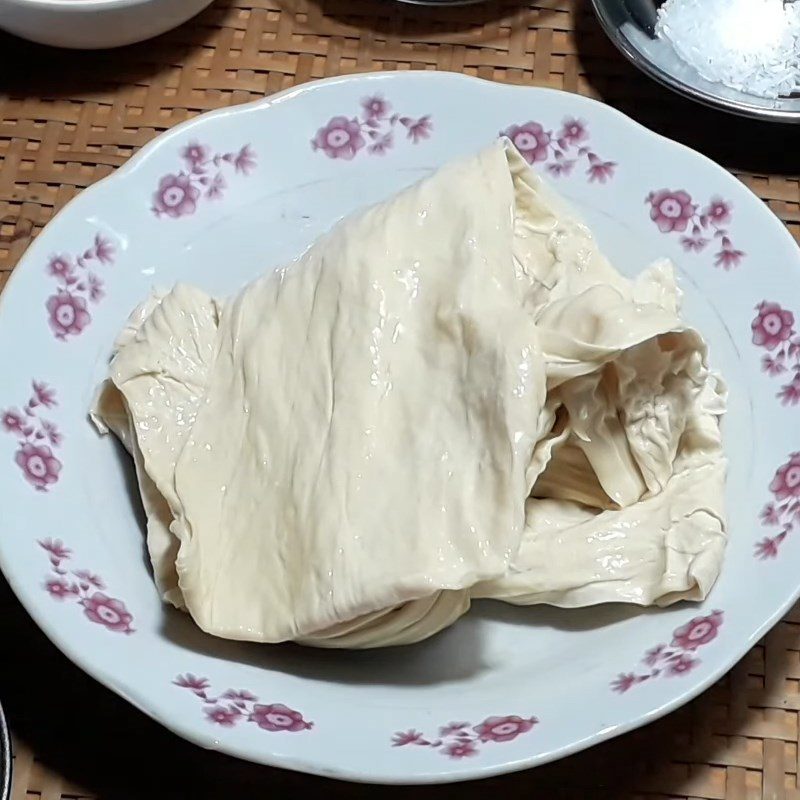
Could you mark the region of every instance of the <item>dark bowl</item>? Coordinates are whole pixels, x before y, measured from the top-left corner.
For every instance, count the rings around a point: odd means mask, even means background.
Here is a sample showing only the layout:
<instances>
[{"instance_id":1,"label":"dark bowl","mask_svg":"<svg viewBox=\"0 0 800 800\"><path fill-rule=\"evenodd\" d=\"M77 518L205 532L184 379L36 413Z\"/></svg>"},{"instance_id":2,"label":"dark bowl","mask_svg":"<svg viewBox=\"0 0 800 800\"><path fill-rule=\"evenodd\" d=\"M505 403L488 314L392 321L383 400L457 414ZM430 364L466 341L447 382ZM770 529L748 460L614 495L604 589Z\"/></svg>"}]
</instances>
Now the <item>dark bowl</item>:
<instances>
[{"instance_id":1,"label":"dark bowl","mask_svg":"<svg viewBox=\"0 0 800 800\"><path fill-rule=\"evenodd\" d=\"M11 751L11 744L7 724L3 713L2 706L0 706L0 800L6 800L10 797L12 768Z\"/></svg>"}]
</instances>

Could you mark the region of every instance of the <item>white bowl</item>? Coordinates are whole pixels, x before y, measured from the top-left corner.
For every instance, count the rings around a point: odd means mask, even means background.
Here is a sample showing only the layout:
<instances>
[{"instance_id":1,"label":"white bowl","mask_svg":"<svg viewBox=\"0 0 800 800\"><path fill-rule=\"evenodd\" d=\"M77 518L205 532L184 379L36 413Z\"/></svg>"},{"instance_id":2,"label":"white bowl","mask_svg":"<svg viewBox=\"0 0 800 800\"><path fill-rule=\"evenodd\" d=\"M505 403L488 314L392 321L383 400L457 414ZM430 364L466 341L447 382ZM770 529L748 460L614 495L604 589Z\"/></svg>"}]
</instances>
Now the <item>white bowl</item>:
<instances>
[{"instance_id":1,"label":"white bowl","mask_svg":"<svg viewBox=\"0 0 800 800\"><path fill-rule=\"evenodd\" d=\"M156 36L181 24L210 4L211 0L0 0L0 28L28 40L52 46L80 49L96 49L116 47L134 43Z\"/></svg>"}]
</instances>

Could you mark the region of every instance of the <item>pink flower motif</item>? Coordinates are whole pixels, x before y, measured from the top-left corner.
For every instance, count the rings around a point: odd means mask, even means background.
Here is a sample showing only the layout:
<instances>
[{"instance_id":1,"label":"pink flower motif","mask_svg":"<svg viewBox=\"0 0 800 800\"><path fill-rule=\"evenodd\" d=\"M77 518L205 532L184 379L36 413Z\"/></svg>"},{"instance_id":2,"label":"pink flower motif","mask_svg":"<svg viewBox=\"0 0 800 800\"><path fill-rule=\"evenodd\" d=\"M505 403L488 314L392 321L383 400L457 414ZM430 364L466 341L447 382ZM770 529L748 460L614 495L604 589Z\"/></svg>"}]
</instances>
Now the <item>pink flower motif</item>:
<instances>
[{"instance_id":1,"label":"pink flower motif","mask_svg":"<svg viewBox=\"0 0 800 800\"><path fill-rule=\"evenodd\" d=\"M365 115L368 120L380 120L385 118L391 108L390 104L380 96L376 95L371 97L364 98L361 104L364 111Z\"/></svg>"},{"instance_id":2,"label":"pink flower motif","mask_svg":"<svg viewBox=\"0 0 800 800\"><path fill-rule=\"evenodd\" d=\"M281 731L295 732L310 729L313 724L305 721L301 713L291 709L280 703L265 705L256 704L248 719L255 722L260 728L274 732Z\"/></svg>"},{"instance_id":3,"label":"pink flower motif","mask_svg":"<svg viewBox=\"0 0 800 800\"><path fill-rule=\"evenodd\" d=\"M509 138L526 161L530 164L547 160L551 139L551 135L537 122L530 121L520 126L514 124L500 134Z\"/></svg>"},{"instance_id":4,"label":"pink flower motif","mask_svg":"<svg viewBox=\"0 0 800 800\"><path fill-rule=\"evenodd\" d=\"M204 710L209 720L224 727L232 727L241 715L240 711L234 708L226 708L222 706L214 706Z\"/></svg>"},{"instance_id":5,"label":"pink flower motif","mask_svg":"<svg viewBox=\"0 0 800 800\"><path fill-rule=\"evenodd\" d=\"M695 651L715 639L723 622L723 611L715 610L705 616L696 617L674 630L670 648L661 644L647 651L641 661L649 668L647 672L638 673L632 672L619 674L615 680L611 682L611 689L621 695L637 684L652 680L660 676L676 676L688 672L699 664L700 660L694 657Z\"/></svg>"},{"instance_id":6,"label":"pink flower motif","mask_svg":"<svg viewBox=\"0 0 800 800\"><path fill-rule=\"evenodd\" d=\"M256 156L249 144L245 144L239 151L234 158L233 163L236 172L240 174L249 175L256 166Z\"/></svg>"},{"instance_id":7,"label":"pink flower motif","mask_svg":"<svg viewBox=\"0 0 800 800\"><path fill-rule=\"evenodd\" d=\"M660 660L666 650L666 646L663 643L646 652L643 661L645 664L652 667Z\"/></svg>"},{"instance_id":8,"label":"pink flower motif","mask_svg":"<svg viewBox=\"0 0 800 800\"><path fill-rule=\"evenodd\" d=\"M191 168L203 165L209 160L210 152L207 147L193 140L181 150L181 155L188 163Z\"/></svg>"},{"instance_id":9,"label":"pink flower motif","mask_svg":"<svg viewBox=\"0 0 800 800\"><path fill-rule=\"evenodd\" d=\"M692 204L690 195L683 190L673 191L664 189L656 192L651 192L645 200L651 204L650 217L662 233L668 233L674 231L682 232L686 230L690 219L694 216L696 206Z\"/></svg>"},{"instance_id":10,"label":"pink flower motif","mask_svg":"<svg viewBox=\"0 0 800 800\"><path fill-rule=\"evenodd\" d=\"M671 661L667 670L667 674L671 676L679 676L688 672L697 666L700 662L698 660L687 654L682 654Z\"/></svg>"},{"instance_id":11,"label":"pink flower motif","mask_svg":"<svg viewBox=\"0 0 800 800\"><path fill-rule=\"evenodd\" d=\"M210 685L208 679L197 677L190 673L187 674L178 676L173 682L176 685L180 687L189 689L199 696L204 696L205 690L209 688Z\"/></svg>"},{"instance_id":12,"label":"pink flower motif","mask_svg":"<svg viewBox=\"0 0 800 800\"><path fill-rule=\"evenodd\" d=\"M387 133L374 141L375 142L368 147L368 153L376 155L384 155L393 145L393 137L391 133Z\"/></svg>"},{"instance_id":13,"label":"pink flower motif","mask_svg":"<svg viewBox=\"0 0 800 800\"><path fill-rule=\"evenodd\" d=\"M39 540L37 543L55 559L58 560L68 559L72 552L69 548L65 547L63 543L60 539L52 539L48 538L43 540Z\"/></svg>"},{"instance_id":14,"label":"pink flower motif","mask_svg":"<svg viewBox=\"0 0 800 800\"><path fill-rule=\"evenodd\" d=\"M781 401L783 405L797 405L800 401L800 374L796 374L793 380L781 388L777 395Z\"/></svg>"},{"instance_id":15,"label":"pink flower motif","mask_svg":"<svg viewBox=\"0 0 800 800\"><path fill-rule=\"evenodd\" d=\"M789 339L794 333L793 327L795 320L793 313L784 309L777 303L764 301L757 306L757 315L751 324L753 343L770 351Z\"/></svg>"},{"instance_id":16,"label":"pink flower motif","mask_svg":"<svg viewBox=\"0 0 800 800\"><path fill-rule=\"evenodd\" d=\"M779 525L780 519L778 511L773 503L767 503L760 513L760 518L765 525Z\"/></svg>"},{"instance_id":17,"label":"pink flower motif","mask_svg":"<svg viewBox=\"0 0 800 800\"><path fill-rule=\"evenodd\" d=\"M225 188L227 188L227 184L222 173L216 173L206 191L206 196L210 199L218 199L223 196Z\"/></svg>"},{"instance_id":18,"label":"pink flower motif","mask_svg":"<svg viewBox=\"0 0 800 800\"><path fill-rule=\"evenodd\" d=\"M702 212L703 217L707 219L716 227L727 224L731 218L731 205L727 202L717 197L712 197L709 204Z\"/></svg>"},{"instance_id":19,"label":"pink flower motif","mask_svg":"<svg viewBox=\"0 0 800 800\"><path fill-rule=\"evenodd\" d=\"M564 175L569 175L572 171L575 164L574 160L565 158L564 154L557 150L554 153L555 161L552 163L547 165L547 169L549 173L557 177Z\"/></svg>"},{"instance_id":20,"label":"pink flower motif","mask_svg":"<svg viewBox=\"0 0 800 800\"><path fill-rule=\"evenodd\" d=\"M223 698L232 700L235 704L244 704L248 702L252 702L258 700L257 696L246 690L227 690L222 696Z\"/></svg>"},{"instance_id":21,"label":"pink flower motif","mask_svg":"<svg viewBox=\"0 0 800 800\"><path fill-rule=\"evenodd\" d=\"M53 255L48 262L47 268L50 274L56 277L65 279L73 273L74 267L69 257L65 255Z\"/></svg>"},{"instance_id":22,"label":"pink flower motif","mask_svg":"<svg viewBox=\"0 0 800 800\"><path fill-rule=\"evenodd\" d=\"M91 272L88 275L88 288L91 301L97 303L105 296L103 289L103 281L95 273Z\"/></svg>"},{"instance_id":23,"label":"pink flower motif","mask_svg":"<svg viewBox=\"0 0 800 800\"><path fill-rule=\"evenodd\" d=\"M63 437L54 423L43 419L41 423L43 433L44 435L52 445L56 447L61 444Z\"/></svg>"},{"instance_id":24,"label":"pink flower motif","mask_svg":"<svg viewBox=\"0 0 800 800\"><path fill-rule=\"evenodd\" d=\"M172 218L176 218L194 213L196 209L196 202L200 194L200 190L192 184L190 176L183 173L177 175L169 174L162 177L157 190L153 196L153 211L158 215L165 214Z\"/></svg>"},{"instance_id":25,"label":"pink flower motif","mask_svg":"<svg viewBox=\"0 0 800 800\"><path fill-rule=\"evenodd\" d=\"M401 122L407 129L407 137L416 145L420 140L429 138L433 127L429 115L425 115L417 120L411 120L407 118L402 118Z\"/></svg>"},{"instance_id":26,"label":"pink flower motif","mask_svg":"<svg viewBox=\"0 0 800 800\"><path fill-rule=\"evenodd\" d=\"M526 719L514 715L505 717L495 716L489 717L482 723L472 728L478 735L481 741L486 742L490 741L505 742L512 740L522 733L529 731L539 721L534 717Z\"/></svg>"},{"instance_id":27,"label":"pink flower motif","mask_svg":"<svg viewBox=\"0 0 800 800\"><path fill-rule=\"evenodd\" d=\"M319 129L311 144L314 150L322 149L329 158L349 160L353 159L357 152L366 144L361 132L361 126L357 119L349 119L343 116L332 117L326 126Z\"/></svg>"},{"instance_id":28,"label":"pink flower motif","mask_svg":"<svg viewBox=\"0 0 800 800\"><path fill-rule=\"evenodd\" d=\"M707 245L709 240L701 236L696 236L688 237L689 236L679 239L684 250L688 252L701 252Z\"/></svg>"},{"instance_id":29,"label":"pink flower motif","mask_svg":"<svg viewBox=\"0 0 800 800\"><path fill-rule=\"evenodd\" d=\"M472 741L465 741L449 744L444 749L444 753L452 758L457 759L474 756L477 755L478 751L475 745Z\"/></svg>"},{"instance_id":30,"label":"pink flower motif","mask_svg":"<svg viewBox=\"0 0 800 800\"><path fill-rule=\"evenodd\" d=\"M588 139L588 133L586 129L586 123L582 120L571 118L567 118L563 120L562 127L558 134L558 138L570 144L576 144Z\"/></svg>"},{"instance_id":31,"label":"pink flower motif","mask_svg":"<svg viewBox=\"0 0 800 800\"><path fill-rule=\"evenodd\" d=\"M673 633L672 646L689 651L693 651L713 640L718 634L718 630L723 620L723 615L721 611L716 610L706 616L693 618L686 624L676 629Z\"/></svg>"},{"instance_id":32,"label":"pink flower motif","mask_svg":"<svg viewBox=\"0 0 800 800\"><path fill-rule=\"evenodd\" d=\"M778 547L784 536L780 535L775 537L765 537L755 545L755 556L761 560L765 560L777 557L778 553Z\"/></svg>"},{"instance_id":33,"label":"pink flower motif","mask_svg":"<svg viewBox=\"0 0 800 800\"><path fill-rule=\"evenodd\" d=\"M78 335L91 321L91 316L87 310L87 304L85 298L60 290L57 294L52 296L47 300L46 307L50 315L49 322L50 326L57 338L64 340L70 334Z\"/></svg>"},{"instance_id":34,"label":"pink flower motif","mask_svg":"<svg viewBox=\"0 0 800 800\"><path fill-rule=\"evenodd\" d=\"M731 247L725 247L715 255L715 266L724 268L726 271L739 265L740 261L745 255L744 251L738 250Z\"/></svg>"},{"instance_id":35,"label":"pink flower motif","mask_svg":"<svg viewBox=\"0 0 800 800\"><path fill-rule=\"evenodd\" d=\"M410 744L420 744L423 738L421 733L412 729L406 732L398 732L393 735L392 740L392 746L395 747L404 746Z\"/></svg>"},{"instance_id":36,"label":"pink flower motif","mask_svg":"<svg viewBox=\"0 0 800 800\"><path fill-rule=\"evenodd\" d=\"M626 692L634 685L640 681L634 673L620 673L618 677L612 682L611 687L613 691L622 694Z\"/></svg>"},{"instance_id":37,"label":"pink flower motif","mask_svg":"<svg viewBox=\"0 0 800 800\"><path fill-rule=\"evenodd\" d=\"M16 463L22 470L27 480L39 491L45 491L58 480L58 476L62 466L61 462L54 456L50 447L46 445L35 445L31 443L23 443L15 456Z\"/></svg>"},{"instance_id":38,"label":"pink flower motif","mask_svg":"<svg viewBox=\"0 0 800 800\"><path fill-rule=\"evenodd\" d=\"M103 625L111 631L129 633L134 632L130 625L133 618L126 608L123 602L117 599L111 598L100 592L96 592L89 597L84 598L80 601L86 617L95 623Z\"/></svg>"},{"instance_id":39,"label":"pink flower motif","mask_svg":"<svg viewBox=\"0 0 800 800\"><path fill-rule=\"evenodd\" d=\"M105 588L104 584L101 578L87 570L78 570L73 573L81 582L81 583L86 585L86 589L90 585L101 590Z\"/></svg>"},{"instance_id":40,"label":"pink flower motif","mask_svg":"<svg viewBox=\"0 0 800 800\"><path fill-rule=\"evenodd\" d=\"M769 487L779 502L788 498L800 498L800 452L791 454L790 460L778 469Z\"/></svg>"},{"instance_id":41,"label":"pink flower motif","mask_svg":"<svg viewBox=\"0 0 800 800\"><path fill-rule=\"evenodd\" d=\"M771 376L775 376L786 371L785 358L782 353L774 358L769 355L764 355L761 362L762 364L762 370Z\"/></svg>"},{"instance_id":42,"label":"pink flower motif","mask_svg":"<svg viewBox=\"0 0 800 800\"><path fill-rule=\"evenodd\" d=\"M613 177L616 166L616 162L609 161L603 162L599 160L593 162L590 156L590 165L586 172L589 177L589 181L593 182L597 181L603 183Z\"/></svg>"},{"instance_id":43,"label":"pink flower motif","mask_svg":"<svg viewBox=\"0 0 800 800\"><path fill-rule=\"evenodd\" d=\"M469 727L469 723L465 722L452 722L447 725L440 728L439 732L441 737L445 737L460 732Z\"/></svg>"},{"instance_id":44,"label":"pink flower motif","mask_svg":"<svg viewBox=\"0 0 800 800\"><path fill-rule=\"evenodd\" d=\"M47 299L46 306L49 316L49 324L57 338L64 340L70 335L78 335L92 320L86 301L98 302L104 297L103 282L97 274L89 270L89 263L108 264L113 263L115 256L115 250L109 239L98 233L94 237L93 245L74 257L64 254L52 255L47 265L47 271L56 278L61 287L56 294ZM32 399L31 408L37 403Z\"/></svg>"},{"instance_id":45,"label":"pink flower motif","mask_svg":"<svg viewBox=\"0 0 800 800\"><path fill-rule=\"evenodd\" d=\"M55 398L55 390L49 387L45 383L41 382L33 381L32 386L35 398L37 403L49 408L56 406L57 402Z\"/></svg>"},{"instance_id":46,"label":"pink flower motif","mask_svg":"<svg viewBox=\"0 0 800 800\"><path fill-rule=\"evenodd\" d=\"M11 409L2 412L2 426L5 431L17 434L21 433L25 422L25 419L21 412Z\"/></svg>"},{"instance_id":47,"label":"pink flower motif","mask_svg":"<svg viewBox=\"0 0 800 800\"><path fill-rule=\"evenodd\" d=\"M194 214L201 196L210 199L218 199L222 197L228 183L222 171L230 164L237 174L249 175L256 165L256 154L248 143L243 146L236 152L225 152L213 153L209 147L196 141L190 141L180 152L188 171L182 171L177 174L168 174L163 176L153 197L152 212L159 217L163 215L173 218ZM212 174L212 166L216 168Z\"/></svg>"},{"instance_id":48,"label":"pink flower motif","mask_svg":"<svg viewBox=\"0 0 800 800\"><path fill-rule=\"evenodd\" d=\"M107 239L100 234L96 234L94 240L94 254L97 260L104 264L112 264L115 257L115 251L111 241Z\"/></svg>"},{"instance_id":49,"label":"pink flower motif","mask_svg":"<svg viewBox=\"0 0 800 800\"><path fill-rule=\"evenodd\" d=\"M575 162L574 160L561 160L547 165L548 172L556 177L560 177L563 175L571 175Z\"/></svg>"},{"instance_id":50,"label":"pink flower motif","mask_svg":"<svg viewBox=\"0 0 800 800\"><path fill-rule=\"evenodd\" d=\"M64 580L58 579L47 580L45 584L45 588L51 596L56 599L62 600L69 597L73 597L77 593L75 588L67 584Z\"/></svg>"},{"instance_id":51,"label":"pink flower motif","mask_svg":"<svg viewBox=\"0 0 800 800\"><path fill-rule=\"evenodd\" d=\"M563 174L570 174L571 168L566 168L563 161L560 164L559 162L548 164L546 168L549 173L555 177L559 177ZM574 162L566 162L569 164L574 165Z\"/></svg>"}]
</instances>

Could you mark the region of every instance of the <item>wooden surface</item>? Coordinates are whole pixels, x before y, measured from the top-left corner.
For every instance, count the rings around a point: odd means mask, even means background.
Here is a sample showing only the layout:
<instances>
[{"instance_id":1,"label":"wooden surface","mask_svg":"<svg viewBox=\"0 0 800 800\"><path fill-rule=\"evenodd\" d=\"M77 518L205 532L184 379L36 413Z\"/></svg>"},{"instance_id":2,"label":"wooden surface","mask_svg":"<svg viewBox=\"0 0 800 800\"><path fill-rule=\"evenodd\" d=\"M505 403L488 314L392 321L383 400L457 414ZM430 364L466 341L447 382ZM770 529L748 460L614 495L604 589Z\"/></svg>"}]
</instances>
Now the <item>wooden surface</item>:
<instances>
[{"instance_id":1,"label":"wooden surface","mask_svg":"<svg viewBox=\"0 0 800 800\"><path fill-rule=\"evenodd\" d=\"M593 96L617 107L649 127L697 149L723 164L760 196L800 240L800 131L726 116L682 100L635 72L605 39L584 0L550 0L525 5L511 0L447 10L405 6L382 0L220 0L192 22L152 42L106 53L61 53L0 35L0 289L34 235L78 191L108 174L159 132L200 112L253 99L313 78L369 70L434 69L458 71L500 81L548 86ZM643 730L541 769L479 783L417 789L381 789L326 781L259 767L200 750L176 738L74 668L40 633L1 581L3 657L0 661L0 691L15 739L14 800L76 798L205 799L262 796L348 798L478 798L486 795L507 798L657 800L800 800L797 769L800 762L800 610L796 609L722 681L686 708Z\"/></svg>"}]
</instances>

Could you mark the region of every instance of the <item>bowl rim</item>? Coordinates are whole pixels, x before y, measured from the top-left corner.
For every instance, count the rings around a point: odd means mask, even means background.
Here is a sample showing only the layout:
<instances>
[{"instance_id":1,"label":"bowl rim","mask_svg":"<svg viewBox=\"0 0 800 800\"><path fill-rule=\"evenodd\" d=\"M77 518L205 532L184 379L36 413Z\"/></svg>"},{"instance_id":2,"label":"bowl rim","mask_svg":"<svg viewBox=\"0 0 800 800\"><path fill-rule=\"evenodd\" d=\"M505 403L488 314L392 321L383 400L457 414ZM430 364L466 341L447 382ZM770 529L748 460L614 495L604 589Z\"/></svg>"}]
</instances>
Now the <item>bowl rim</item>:
<instances>
[{"instance_id":1,"label":"bowl rim","mask_svg":"<svg viewBox=\"0 0 800 800\"><path fill-rule=\"evenodd\" d=\"M156 4L160 0L0 0L0 9L7 8L16 8L30 10L34 9L51 12L59 12L79 14L113 9L142 7Z\"/></svg>"},{"instance_id":2,"label":"bowl rim","mask_svg":"<svg viewBox=\"0 0 800 800\"><path fill-rule=\"evenodd\" d=\"M12 748L6 718L4 714L2 706L0 704L0 799L5 800L10 796L12 771Z\"/></svg>"}]
</instances>

